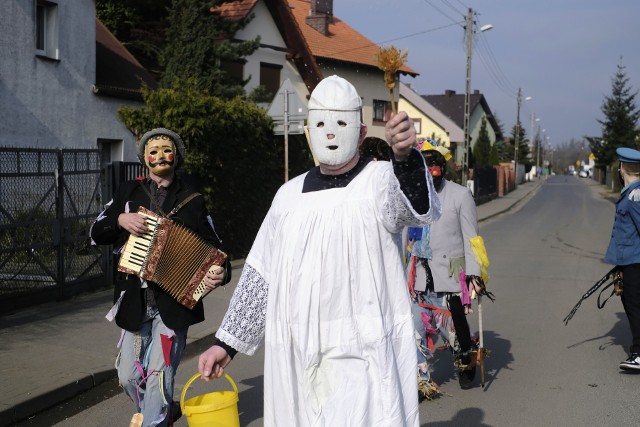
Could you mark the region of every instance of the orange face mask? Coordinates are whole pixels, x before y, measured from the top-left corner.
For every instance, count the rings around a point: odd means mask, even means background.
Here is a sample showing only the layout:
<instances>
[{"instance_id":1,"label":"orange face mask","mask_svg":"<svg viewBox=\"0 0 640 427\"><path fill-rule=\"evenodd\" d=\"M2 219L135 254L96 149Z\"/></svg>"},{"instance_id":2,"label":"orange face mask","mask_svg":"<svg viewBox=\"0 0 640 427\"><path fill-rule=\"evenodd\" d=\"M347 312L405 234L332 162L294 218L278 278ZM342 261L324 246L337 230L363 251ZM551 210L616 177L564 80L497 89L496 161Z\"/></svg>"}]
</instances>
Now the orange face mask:
<instances>
[{"instance_id":1,"label":"orange face mask","mask_svg":"<svg viewBox=\"0 0 640 427\"><path fill-rule=\"evenodd\" d=\"M438 177L442 175L442 170L440 166L436 165L434 166L428 167L428 169L432 177Z\"/></svg>"}]
</instances>

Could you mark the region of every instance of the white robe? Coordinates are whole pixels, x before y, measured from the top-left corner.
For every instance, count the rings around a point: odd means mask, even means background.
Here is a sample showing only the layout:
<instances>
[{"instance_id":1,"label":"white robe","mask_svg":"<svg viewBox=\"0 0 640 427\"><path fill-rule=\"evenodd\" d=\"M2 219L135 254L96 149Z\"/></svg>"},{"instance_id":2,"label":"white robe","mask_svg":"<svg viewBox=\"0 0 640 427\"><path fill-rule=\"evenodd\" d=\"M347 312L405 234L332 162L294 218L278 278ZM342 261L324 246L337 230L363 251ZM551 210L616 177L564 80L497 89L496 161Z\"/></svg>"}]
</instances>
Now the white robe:
<instances>
[{"instance_id":1,"label":"white robe","mask_svg":"<svg viewBox=\"0 0 640 427\"><path fill-rule=\"evenodd\" d=\"M257 236L246 262L252 269L249 277L242 278L231 303L230 309L217 336L237 350L252 354L259 344L253 336L253 342L245 342L238 336L251 327L251 317L256 317L254 298L268 298L265 323L264 426L419 426L416 347L411 312L411 304L402 263L399 232L407 225L423 225L438 218L440 209L430 177L426 177L430 193L430 210L423 216L415 212L401 190L390 162L374 162L369 163L346 187L302 193L305 174L295 178L279 190ZM263 278L269 291L250 288L261 282Z\"/></svg>"}]
</instances>

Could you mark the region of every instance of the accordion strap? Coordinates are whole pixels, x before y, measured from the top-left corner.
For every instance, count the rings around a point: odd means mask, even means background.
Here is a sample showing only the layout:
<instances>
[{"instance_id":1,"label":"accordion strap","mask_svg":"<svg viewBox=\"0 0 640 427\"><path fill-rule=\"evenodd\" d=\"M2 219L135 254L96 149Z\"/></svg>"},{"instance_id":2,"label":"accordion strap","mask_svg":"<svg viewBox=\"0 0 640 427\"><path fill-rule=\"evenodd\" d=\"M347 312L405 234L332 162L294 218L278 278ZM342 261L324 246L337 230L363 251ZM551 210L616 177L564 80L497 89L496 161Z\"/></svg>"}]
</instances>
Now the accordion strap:
<instances>
[{"instance_id":1,"label":"accordion strap","mask_svg":"<svg viewBox=\"0 0 640 427\"><path fill-rule=\"evenodd\" d=\"M161 216L165 218L169 218L174 215L185 205L194 198L202 194L195 192L188 196L184 199L175 207L167 215L159 205L157 207ZM151 200L154 200L153 196L145 184L141 180L140 184L143 189L147 194Z\"/></svg>"},{"instance_id":2,"label":"accordion strap","mask_svg":"<svg viewBox=\"0 0 640 427\"><path fill-rule=\"evenodd\" d=\"M194 198L201 195L200 193L196 192L195 192L186 197L186 198L170 211L167 217L170 217L174 215L185 205Z\"/></svg>"}]
</instances>

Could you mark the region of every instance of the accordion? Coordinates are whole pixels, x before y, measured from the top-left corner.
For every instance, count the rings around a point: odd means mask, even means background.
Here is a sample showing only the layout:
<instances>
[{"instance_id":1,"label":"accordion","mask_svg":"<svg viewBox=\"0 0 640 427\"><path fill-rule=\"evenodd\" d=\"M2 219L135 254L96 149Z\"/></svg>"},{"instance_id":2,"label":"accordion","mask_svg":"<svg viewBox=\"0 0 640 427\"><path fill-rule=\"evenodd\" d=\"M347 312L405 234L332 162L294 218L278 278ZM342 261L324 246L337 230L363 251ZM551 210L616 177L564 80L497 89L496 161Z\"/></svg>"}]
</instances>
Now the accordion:
<instances>
[{"instance_id":1,"label":"accordion","mask_svg":"<svg viewBox=\"0 0 640 427\"><path fill-rule=\"evenodd\" d=\"M144 216L149 229L148 233L138 236L130 235L123 249L118 264L118 271L135 275L143 279L154 282L180 303L190 309L211 290L205 285L203 280L208 271L213 271L224 265L227 258L226 254L203 240L189 229L167 218L162 217L141 206L136 213Z\"/></svg>"}]
</instances>

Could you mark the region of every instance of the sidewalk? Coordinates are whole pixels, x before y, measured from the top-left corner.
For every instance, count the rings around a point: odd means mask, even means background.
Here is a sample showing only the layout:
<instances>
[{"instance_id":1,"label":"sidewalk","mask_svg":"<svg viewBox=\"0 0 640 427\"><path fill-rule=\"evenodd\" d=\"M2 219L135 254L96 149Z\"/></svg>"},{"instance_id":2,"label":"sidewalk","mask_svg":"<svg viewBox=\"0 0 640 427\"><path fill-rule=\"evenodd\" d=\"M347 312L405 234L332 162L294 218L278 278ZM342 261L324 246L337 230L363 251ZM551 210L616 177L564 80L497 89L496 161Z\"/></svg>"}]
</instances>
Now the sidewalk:
<instances>
[{"instance_id":1,"label":"sidewalk","mask_svg":"<svg viewBox=\"0 0 640 427\"><path fill-rule=\"evenodd\" d=\"M38 412L52 407L115 377L114 359L117 353L116 344L119 337L119 329L104 318L111 305L112 290L104 290L90 294L79 296L68 301L49 303L0 317L0 376L2 383L0 390L0 427L9 426ZM211 336L221 321L241 272L242 261L234 262L233 279L227 286L212 293L205 299L206 321L190 327L187 341L187 352L203 339L211 340ZM514 208L544 184L545 180L536 180L521 185L514 191L505 196L480 205L477 210L479 223Z\"/></svg>"}]
</instances>

